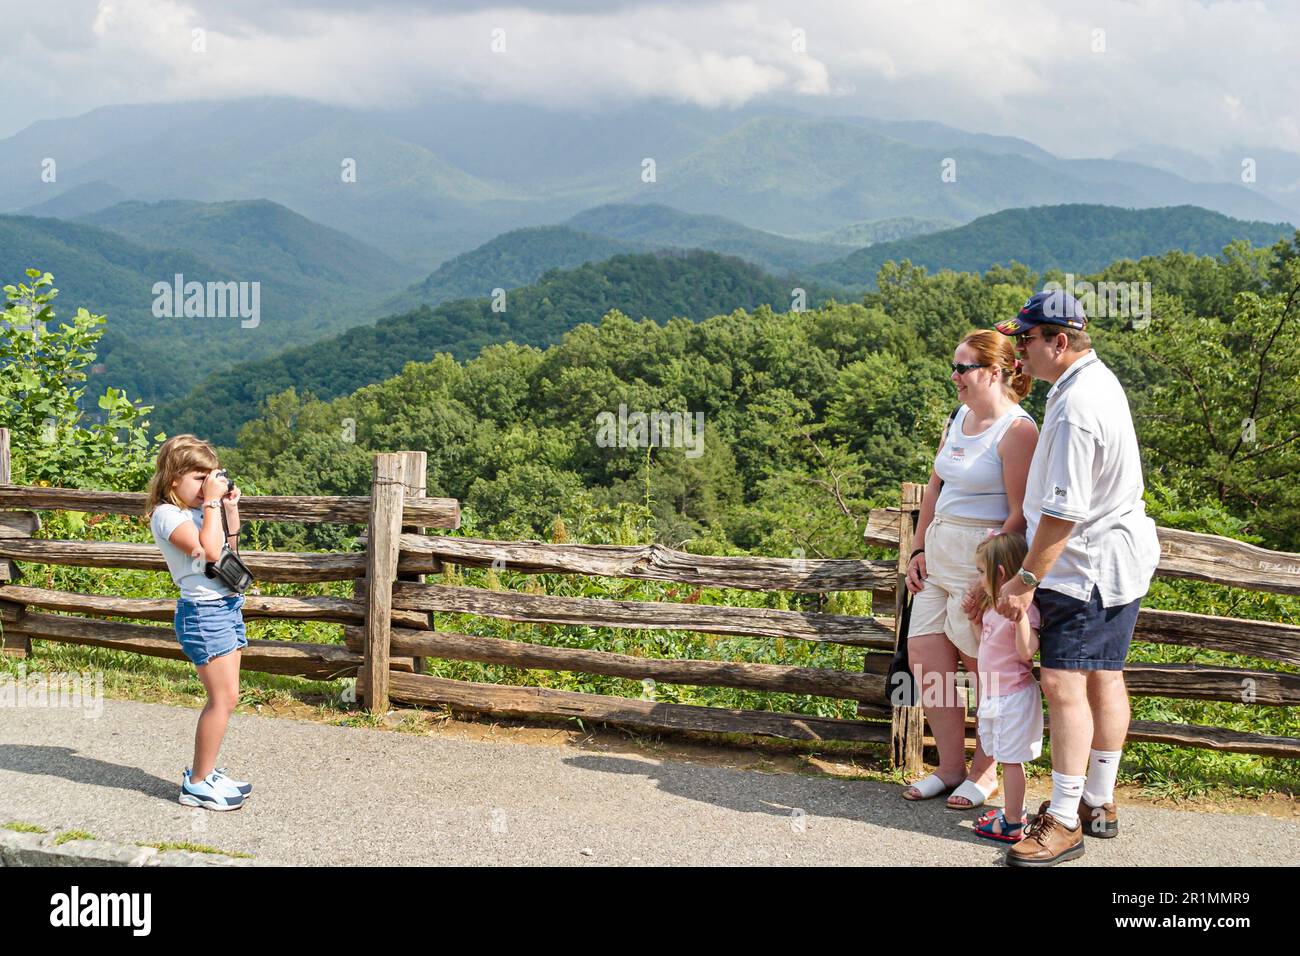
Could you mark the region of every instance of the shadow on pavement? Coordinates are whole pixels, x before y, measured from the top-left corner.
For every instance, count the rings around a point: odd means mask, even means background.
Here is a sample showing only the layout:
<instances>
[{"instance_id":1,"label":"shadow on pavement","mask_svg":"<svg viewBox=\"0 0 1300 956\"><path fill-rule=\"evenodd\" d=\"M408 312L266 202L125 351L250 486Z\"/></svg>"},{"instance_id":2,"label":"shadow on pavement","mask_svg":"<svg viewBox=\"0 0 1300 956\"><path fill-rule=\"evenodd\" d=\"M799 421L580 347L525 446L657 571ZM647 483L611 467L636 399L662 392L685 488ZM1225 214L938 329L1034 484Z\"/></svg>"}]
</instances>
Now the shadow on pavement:
<instances>
[{"instance_id":1,"label":"shadow on pavement","mask_svg":"<svg viewBox=\"0 0 1300 956\"><path fill-rule=\"evenodd\" d=\"M0 769L40 776L58 776L77 783L110 787L138 792L171 802L176 802L183 768L178 767L175 780L167 780L137 768L81 756L73 748L54 746L32 745L0 745Z\"/></svg>"},{"instance_id":2,"label":"shadow on pavement","mask_svg":"<svg viewBox=\"0 0 1300 956\"><path fill-rule=\"evenodd\" d=\"M903 786L859 780L841 780L786 774L768 774L751 771L598 755L583 755L566 758L566 764L593 772L626 774L646 777L667 793L744 813L759 813L790 817L793 825L800 811L809 818L837 818L930 836L987 849L991 858L1000 859L1007 846L980 838L971 833L970 825L986 808L955 810L946 808L942 798L910 803L901 798Z\"/></svg>"}]
</instances>

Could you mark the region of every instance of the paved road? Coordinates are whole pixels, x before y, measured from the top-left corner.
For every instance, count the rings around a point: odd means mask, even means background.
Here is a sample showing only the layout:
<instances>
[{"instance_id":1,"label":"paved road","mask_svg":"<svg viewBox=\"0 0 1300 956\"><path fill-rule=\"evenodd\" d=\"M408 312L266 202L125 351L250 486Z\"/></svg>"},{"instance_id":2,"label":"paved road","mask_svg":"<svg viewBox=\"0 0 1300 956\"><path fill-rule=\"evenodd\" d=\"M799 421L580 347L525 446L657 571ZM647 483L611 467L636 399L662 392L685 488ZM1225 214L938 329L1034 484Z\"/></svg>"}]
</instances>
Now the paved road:
<instances>
[{"instance_id":1,"label":"paved road","mask_svg":"<svg viewBox=\"0 0 1300 956\"><path fill-rule=\"evenodd\" d=\"M766 773L530 744L440 738L239 714L233 718L221 759L255 785L254 797L238 812L218 813L183 807L176 802L181 767L189 760L197 711L170 706L107 699L97 719L68 708L6 708L0 712L0 823L16 820L89 831L99 838L126 842L191 841L253 854L262 862L298 865L333 864L788 864L1001 865L1002 849L971 836L969 825L976 812L950 811L937 802L911 806L900 799L898 787L869 782ZM1080 865L1293 865L1300 861L1300 824L1276 818L1122 806L1123 835L1112 841L1089 840Z\"/></svg>"}]
</instances>

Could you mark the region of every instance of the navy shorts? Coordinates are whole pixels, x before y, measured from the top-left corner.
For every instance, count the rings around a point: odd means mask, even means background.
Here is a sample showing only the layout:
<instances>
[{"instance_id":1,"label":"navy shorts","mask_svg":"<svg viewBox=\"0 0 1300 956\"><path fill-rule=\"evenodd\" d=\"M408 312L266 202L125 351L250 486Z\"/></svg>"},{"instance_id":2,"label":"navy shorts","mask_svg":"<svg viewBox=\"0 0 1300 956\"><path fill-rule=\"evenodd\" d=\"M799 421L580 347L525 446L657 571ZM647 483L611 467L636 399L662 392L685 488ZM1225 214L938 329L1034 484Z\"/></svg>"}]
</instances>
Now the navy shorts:
<instances>
[{"instance_id":1,"label":"navy shorts","mask_svg":"<svg viewBox=\"0 0 1300 956\"><path fill-rule=\"evenodd\" d=\"M1038 588L1035 597L1041 616L1039 635L1041 667L1068 670L1123 670L1136 623L1141 599L1108 608L1102 606L1098 588L1095 584L1087 602L1050 589Z\"/></svg>"},{"instance_id":2,"label":"navy shorts","mask_svg":"<svg viewBox=\"0 0 1300 956\"><path fill-rule=\"evenodd\" d=\"M186 656L198 667L212 660L248 645L241 610L244 604L244 596L239 593L222 598L198 601L177 599L174 625L177 637Z\"/></svg>"}]
</instances>

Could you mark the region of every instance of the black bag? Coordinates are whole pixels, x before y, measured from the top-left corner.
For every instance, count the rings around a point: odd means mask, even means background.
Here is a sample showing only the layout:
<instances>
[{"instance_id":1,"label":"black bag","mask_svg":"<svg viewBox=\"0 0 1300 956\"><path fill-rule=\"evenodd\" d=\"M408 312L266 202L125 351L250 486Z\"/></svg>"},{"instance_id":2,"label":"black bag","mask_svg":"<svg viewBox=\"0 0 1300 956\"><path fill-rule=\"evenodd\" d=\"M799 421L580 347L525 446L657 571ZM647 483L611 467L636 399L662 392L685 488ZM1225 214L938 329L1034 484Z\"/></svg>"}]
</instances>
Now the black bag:
<instances>
[{"instance_id":1,"label":"black bag","mask_svg":"<svg viewBox=\"0 0 1300 956\"><path fill-rule=\"evenodd\" d=\"M242 593L252 584L254 579L252 573L239 557L237 552L229 547L225 542L229 535L224 507L220 507L223 532L223 549L218 561L205 563L204 573L207 578L220 580L235 592Z\"/></svg>"},{"instance_id":2,"label":"black bag","mask_svg":"<svg viewBox=\"0 0 1300 956\"><path fill-rule=\"evenodd\" d=\"M886 695L890 705L901 707L915 706L918 704L916 682L909 665L907 639L912 601L910 592L905 592L906 596L899 612L899 635L894 654L887 673L886 684Z\"/></svg>"},{"instance_id":3,"label":"black bag","mask_svg":"<svg viewBox=\"0 0 1300 956\"><path fill-rule=\"evenodd\" d=\"M917 706L919 702L915 679L910 670L907 644L913 595L904 587L896 597L898 619L899 635L894 654L887 673L886 682L886 696L892 706ZM945 429L950 427L961 407L960 404L949 416Z\"/></svg>"}]
</instances>

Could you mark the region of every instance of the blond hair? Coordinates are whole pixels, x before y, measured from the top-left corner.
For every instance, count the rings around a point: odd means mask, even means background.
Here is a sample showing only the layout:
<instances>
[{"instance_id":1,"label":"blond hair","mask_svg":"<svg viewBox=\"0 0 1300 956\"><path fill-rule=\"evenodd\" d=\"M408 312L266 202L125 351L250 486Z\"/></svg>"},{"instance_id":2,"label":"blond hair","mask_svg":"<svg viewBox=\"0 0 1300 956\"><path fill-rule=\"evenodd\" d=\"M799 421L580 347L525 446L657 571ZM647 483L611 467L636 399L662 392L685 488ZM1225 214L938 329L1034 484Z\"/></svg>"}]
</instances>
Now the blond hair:
<instances>
[{"instance_id":1,"label":"blond hair","mask_svg":"<svg viewBox=\"0 0 1300 956\"><path fill-rule=\"evenodd\" d=\"M1018 403L1029 394L1033 383L1032 377L1022 367L1011 338L994 330L976 330L967 334L960 343L967 345L978 355L979 363L1000 371L1002 385L1008 397Z\"/></svg>"},{"instance_id":2,"label":"blond hair","mask_svg":"<svg viewBox=\"0 0 1300 956\"><path fill-rule=\"evenodd\" d=\"M982 608L987 609L991 604L988 594L997 595L1002 582L997 579L999 565L1003 568L1008 578L1021 567L1028 552L1027 542L1023 535L1016 533L999 533L984 539L975 549L975 559L984 565L984 579L986 587L980 598Z\"/></svg>"},{"instance_id":3,"label":"blond hair","mask_svg":"<svg viewBox=\"0 0 1300 956\"><path fill-rule=\"evenodd\" d=\"M144 511L145 517L151 517L158 504L167 502L186 510L189 504L180 500L172 483L192 471L212 471L221 467L213 445L189 433L172 436L160 446L156 459L155 471L147 491Z\"/></svg>"}]
</instances>

